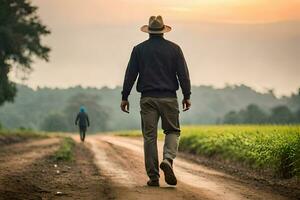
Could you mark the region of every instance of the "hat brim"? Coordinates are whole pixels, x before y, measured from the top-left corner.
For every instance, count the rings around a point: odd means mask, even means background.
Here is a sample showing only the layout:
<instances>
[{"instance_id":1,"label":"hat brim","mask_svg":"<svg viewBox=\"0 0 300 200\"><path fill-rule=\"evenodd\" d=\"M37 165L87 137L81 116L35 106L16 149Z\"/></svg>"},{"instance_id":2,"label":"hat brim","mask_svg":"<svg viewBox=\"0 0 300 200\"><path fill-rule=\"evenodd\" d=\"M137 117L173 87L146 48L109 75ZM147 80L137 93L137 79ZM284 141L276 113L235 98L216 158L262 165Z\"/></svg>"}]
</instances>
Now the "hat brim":
<instances>
[{"instance_id":1,"label":"hat brim","mask_svg":"<svg viewBox=\"0 0 300 200\"><path fill-rule=\"evenodd\" d=\"M166 25L165 24L163 29L158 31L154 30L149 30L149 26L147 25L145 25L143 26L139 29L143 32L153 34L160 34L168 32L170 32L172 29L170 26Z\"/></svg>"}]
</instances>

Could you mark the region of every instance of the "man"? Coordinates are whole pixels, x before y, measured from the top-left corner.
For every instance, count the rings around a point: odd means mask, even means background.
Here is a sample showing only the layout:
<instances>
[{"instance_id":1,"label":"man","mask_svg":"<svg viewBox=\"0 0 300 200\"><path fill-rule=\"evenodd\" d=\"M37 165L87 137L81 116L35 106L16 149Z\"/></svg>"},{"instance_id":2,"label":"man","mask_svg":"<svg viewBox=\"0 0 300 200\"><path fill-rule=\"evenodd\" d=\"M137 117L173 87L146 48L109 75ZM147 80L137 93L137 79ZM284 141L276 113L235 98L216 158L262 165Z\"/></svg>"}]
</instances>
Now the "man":
<instances>
[{"instance_id":1,"label":"man","mask_svg":"<svg viewBox=\"0 0 300 200\"><path fill-rule=\"evenodd\" d=\"M144 25L140 30L150 34L149 39L134 47L127 68L123 86L121 107L122 111L129 113L129 106L128 97L138 75L137 91L141 93L140 106L141 110L142 128L144 143L144 147L145 165L147 173L150 179L147 183L148 186L159 186L159 173L158 162L157 139L157 127L160 116L165 136L165 140L163 152L163 160L160 166L164 173L166 183L170 185L177 185L177 180L173 170L173 160L176 156L180 132L179 119L179 111L176 93L179 87L178 80L182 89L184 98L182 102L183 106L183 111L189 110L191 103L190 101L191 87L188 69L182 52L179 46L163 38L163 34L170 31L171 27L164 24L161 16L152 16L149 20L149 25Z\"/></svg>"},{"instance_id":2,"label":"man","mask_svg":"<svg viewBox=\"0 0 300 200\"><path fill-rule=\"evenodd\" d=\"M82 105L80 108L80 112L78 113L75 121L75 125L79 124L77 125L79 126L80 138L83 143L85 139L85 134L88 126L90 126L89 118L86 112L84 107Z\"/></svg>"}]
</instances>

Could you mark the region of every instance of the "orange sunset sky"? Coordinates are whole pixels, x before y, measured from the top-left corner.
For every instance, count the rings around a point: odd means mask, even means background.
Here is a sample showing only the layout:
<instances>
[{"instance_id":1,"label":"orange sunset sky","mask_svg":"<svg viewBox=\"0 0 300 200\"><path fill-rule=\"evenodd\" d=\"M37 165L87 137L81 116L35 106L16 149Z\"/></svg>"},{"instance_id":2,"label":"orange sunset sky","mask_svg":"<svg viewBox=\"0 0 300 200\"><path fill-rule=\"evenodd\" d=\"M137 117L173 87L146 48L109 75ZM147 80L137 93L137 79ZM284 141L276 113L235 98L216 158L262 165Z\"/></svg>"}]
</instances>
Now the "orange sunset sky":
<instances>
[{"instance_id":1,"label":"orange sunset sky","mask_svg":"<svg viewBox=\"0 0 300 200\"><path fill-rule=\"evenodd\" d=\"M25 83L30 86L68 87L78 85L98 87L114 87L122 84L125 70L132 47L146 39L147 35L139 31L140 26L147 23L150 15L162 15L168 25L172 26L173 31L165 35L166 38L177 43L182 47L190 70L193 85L212 85L216 87L222 87L227 84L246 84L262 92L273 87L278 95L288 95L300 88L300 80L298 76L300 72L300 41L300 0L162 0L145 1L141 0L113 0L109 1L99 0L33 0L32 2L39 7L38 12L42 20L53 32L44 40L52 49L49 63L38 61L33 65L34 70ZM10 75L20 83L20 72L16 70Z\"/></svg>"},{"instance_id":2,"label":"orange sunset sky","mask_svg":"<svg viewBox=\"0 0 300 200\"><path fill-rule=\"evenodd\" d=\"M252 23L259 22L270 22L288 20L296 20L300 19L300 0L183 0L153 0L149 1L137 0L114 0L110 1L96 0L89 0L85 1L79 0L66 0L62 1L56 0L34 0L40 6L47 18L56 15L62 17L69 22L86 24L87 23L128 23L134 21L140 21L139 18L157 13L161 13L170 20L190 22L202 21L217 22L233 22L237 23L244 22Z\"/></svg>"}]
</instances>

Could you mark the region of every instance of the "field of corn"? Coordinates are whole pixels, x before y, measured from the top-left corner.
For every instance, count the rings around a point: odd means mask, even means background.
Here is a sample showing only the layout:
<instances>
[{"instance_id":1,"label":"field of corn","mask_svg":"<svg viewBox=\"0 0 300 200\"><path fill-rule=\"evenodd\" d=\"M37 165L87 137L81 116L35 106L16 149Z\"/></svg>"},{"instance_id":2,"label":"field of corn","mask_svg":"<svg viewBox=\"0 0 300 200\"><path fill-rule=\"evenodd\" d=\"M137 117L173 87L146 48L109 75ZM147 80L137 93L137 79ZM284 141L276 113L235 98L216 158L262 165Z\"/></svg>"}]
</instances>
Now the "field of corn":
<instances>
[{"instance_id":1,"label":"field of corn","mask_svg":"<svg viewBox=\"0 0 300 200\"><path fill-rule=\"evenodd\" d=\"M277 176L285 178L289 178L295 176L300 176L300 126L258 126L253 125L249 126L187 126L182 128L182 132L180 140L179 150L186 152L211 158L216 157L229 161L242 163L250 167L257 169L267 169L272 171ZM136 131L132 132L122 132L123 135L137 136L142 134L139 132ZM160 130L159 138L163 140L163 135Z\"/></svg>"}]
</instances>

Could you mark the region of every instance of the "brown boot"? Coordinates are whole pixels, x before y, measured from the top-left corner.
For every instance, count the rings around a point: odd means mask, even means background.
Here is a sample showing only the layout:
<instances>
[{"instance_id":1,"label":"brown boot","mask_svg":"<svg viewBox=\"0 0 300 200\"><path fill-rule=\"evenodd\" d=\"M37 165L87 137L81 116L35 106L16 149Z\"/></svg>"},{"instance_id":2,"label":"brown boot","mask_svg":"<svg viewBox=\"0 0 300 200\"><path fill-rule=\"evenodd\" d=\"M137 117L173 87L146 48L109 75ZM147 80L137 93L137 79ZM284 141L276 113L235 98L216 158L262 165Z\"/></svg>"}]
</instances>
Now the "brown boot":
<instances>
[{"instance_id":1,"label":"brown boot","mask_svg":"<svg viewBox=\"0 0 300 200\"><path fill-rule=\"evenodd\" d=\"M175 185L177 184L177 180L173 170L172 163L166 159L165 159L161 162L160 167L164 173L166 183L170 185Z\"/></svg>"},{"instance_id":2,"label":"brown boot","mask_svg":"<svg viewBox=\"0 0 300 200\"><path fill-rule=\"evenodd\" d=\"M160 185L159 184L159 180L152 180L150 179L147 183L148 186L155 187L159 187Z\"/></svg>"}]
</instances>

